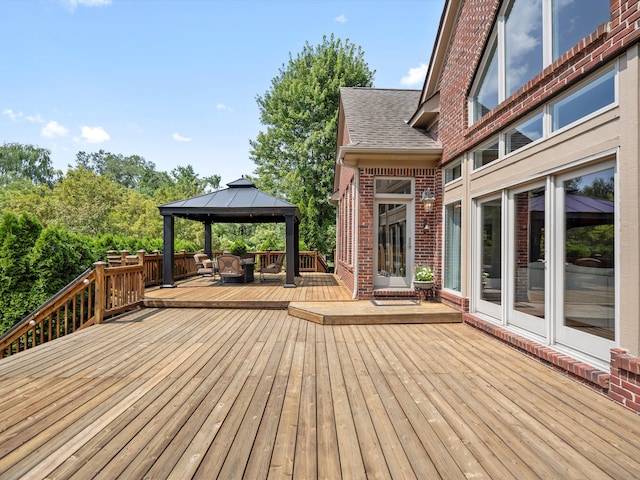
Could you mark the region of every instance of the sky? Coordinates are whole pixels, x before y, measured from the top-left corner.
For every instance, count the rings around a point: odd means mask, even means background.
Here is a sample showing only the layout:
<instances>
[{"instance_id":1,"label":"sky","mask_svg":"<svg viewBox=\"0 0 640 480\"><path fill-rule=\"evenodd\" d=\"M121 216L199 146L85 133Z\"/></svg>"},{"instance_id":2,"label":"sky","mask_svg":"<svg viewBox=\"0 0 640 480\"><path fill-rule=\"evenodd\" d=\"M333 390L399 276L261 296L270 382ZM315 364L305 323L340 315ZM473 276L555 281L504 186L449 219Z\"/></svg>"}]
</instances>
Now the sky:
<instances>
[{"instance_id":1,"label":"sky","mask_svg":"<svg viewBox=\"0 0 640 480\"><path fill-rule=\"evenodd\" d=\"M191 165L199 176L221 175L221 186L254 172L255 164L250 160L250 141L267 128L260 121L256 98L268 92L280 69L301 52L307 42L314 47L332 34L361 47L370 70L375 70L374 87L421 90L445 0L25 0L0 0L0 144L11 143L29 144L50 150L53 167L66 172L69 166L76 166L76 153L104 151L125 156L138 155L155 164L156 170L170 172L178 166Z\"/></svg>"}]
</instances>

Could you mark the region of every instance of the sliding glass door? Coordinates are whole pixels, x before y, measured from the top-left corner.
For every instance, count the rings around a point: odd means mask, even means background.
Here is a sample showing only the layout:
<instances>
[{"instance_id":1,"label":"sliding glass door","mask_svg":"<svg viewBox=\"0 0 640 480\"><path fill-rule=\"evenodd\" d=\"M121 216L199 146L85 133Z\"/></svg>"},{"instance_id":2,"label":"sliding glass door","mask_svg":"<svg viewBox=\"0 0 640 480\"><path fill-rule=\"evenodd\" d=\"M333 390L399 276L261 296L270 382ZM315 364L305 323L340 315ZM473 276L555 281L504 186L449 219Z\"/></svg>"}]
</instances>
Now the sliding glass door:
<instances>
[{"instance_id":1,"label":"sliding glass door","mask_svg":"<svg viewBox=\"0 0 640 480\"><path fill-rule=\"evenodd\" d=\"M542 336L546 329L546 237L545 233L546 213L546 198L544 185L539 185L510 193L509 198L510 221L509 226L509 243L511 247L509 252L510 290L510 302L509 323Z\"/></svg>"}]
</instances>

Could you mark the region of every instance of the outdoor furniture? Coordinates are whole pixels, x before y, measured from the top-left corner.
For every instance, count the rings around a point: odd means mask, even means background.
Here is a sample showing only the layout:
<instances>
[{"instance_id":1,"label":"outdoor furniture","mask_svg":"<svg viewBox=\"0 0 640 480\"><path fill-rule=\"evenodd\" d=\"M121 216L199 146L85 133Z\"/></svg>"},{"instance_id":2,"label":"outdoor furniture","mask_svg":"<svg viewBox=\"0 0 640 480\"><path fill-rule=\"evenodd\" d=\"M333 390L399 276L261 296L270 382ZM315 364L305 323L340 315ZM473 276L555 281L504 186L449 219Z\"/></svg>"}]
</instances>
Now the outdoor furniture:
<instances>
[{"instance_id":1,"label":"outdoor furniture","mask_svg":"<svg viewBox=\"0 0 640 480\"><path fill-rule=\"evenodd\" d=\"M217 259L218 265L218 271L223 283L230 281L238 281L245 283L250 280L245 274L245 268L243 268L241 257L234 255L225 255L220 255ZM253 269L251 265L251 278L253 275Z\"/></svg>"},{"instance_id":2,"label":"outdoor furniture","mask_svg":"<svg viewBox=\"0 0 640 480\"><path fill-rule=\"evenodd\" d=\"M263 266L261 262L261 267L259 271L260 272L261 280L263 282L265 273L272 274L278 274L281 272L284 259L284 254L278 254L276 257L275 262Z\"/></svg>"},{"instance_id":3,"label":"outdoor furniture","mask_svg":"<svg viewBox=\"0 0 640 480\"><path fill-rule=\"evenodd\" d=\"M194 259L196 266L197 274L205 276L211 276L215 277L215 274L217 270L217 266L216 263L208 258L207 254L202 253L194 254Z\"/></svg>"}]
</instances>

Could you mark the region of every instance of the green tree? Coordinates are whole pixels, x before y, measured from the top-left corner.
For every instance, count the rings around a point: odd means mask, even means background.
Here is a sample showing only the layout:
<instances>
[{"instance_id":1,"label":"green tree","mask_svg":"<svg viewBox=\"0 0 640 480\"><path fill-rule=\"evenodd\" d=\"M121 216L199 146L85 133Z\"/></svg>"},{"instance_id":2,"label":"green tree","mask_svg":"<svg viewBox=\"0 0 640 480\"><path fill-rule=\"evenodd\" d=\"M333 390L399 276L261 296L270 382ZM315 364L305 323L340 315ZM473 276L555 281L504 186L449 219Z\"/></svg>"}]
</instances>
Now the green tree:
<instances>
[{"instance_id":1,"label":"green tree","mask_svg":"<svg viewBox=\"0 0 640 480\"><path fill-rule=\"evenodd\" d=\"M81 151L76 154L76 165L91 171L97 175L102 176L126 188L132 189L147 195L153 195L157 189L171 183L169 176L164 172L156 172L154 163L146 161L143 157L137 155L125 156L121 154L113 154L100 149L98 152L88 153Z\"/></svg>"},{"instance_id":2,"label":"green tree","mask_svg":"<svg viewBox=\"0 0 640 480\"><path fill-rule=\"evenodd\" d=\"M95 259L88 245L79 236L74 235L59 227L52 226L43 230L34 245L29 257L30 268L36 279L30 290L30 296L35 305L40 305L72 281L86 269L91 268Z\"/></svg>"},{"instance_id":3,"label":"green tree","mask_svg":"<svg viewBox=\"0 0 640 480\"><path fill-rule=\"evenodd\" d=\"M322 43L314 47L307 42L301 53L294 58L290 53L288 64L281 67L278 76L272 79L270 89L262 96L258 96L261 123L267 127L265 131L259 132L256 140L250 142L252 159L257 166L257 185L262 189L278 196L282 196L299 206L302 216L300 231L302 240L311 248L326 252L332 251L335 246L335 210L326 202L333 189L333 169L336 147L336 137L340 87L372 87L375 72L370 69L364 59L364 51L347 40L345 42L332 36L323 38Z\"/></svg>"},{"instance_id":4,"label":"green tree","mask_svg":"<svg viewBox=\"0 0 640 480\"><path fill-rule=\"evenodd\" d=\"M26 214L19 216L9 213L2 216L0 223L0 334L9 328L39 304L31 298L31 289L36 279L36 275L33 271L29 260L31 251L41 232L41 226L35 219Z\"/></svg>"},{"instance_id":5,"label":"green tree","mask_svg":"<svg viewBox=\"0 0 640 480\"><path fill-rule=\"evenodd\" d=\"M11 184L16 182L25 181L33 185L46 185L53 186L60 176L61 172L55 170L52 165L49 150L30 145L24 145L16 143L5 143L0 148L0 185L4 188Z\"/></svg>"}]
</instances>

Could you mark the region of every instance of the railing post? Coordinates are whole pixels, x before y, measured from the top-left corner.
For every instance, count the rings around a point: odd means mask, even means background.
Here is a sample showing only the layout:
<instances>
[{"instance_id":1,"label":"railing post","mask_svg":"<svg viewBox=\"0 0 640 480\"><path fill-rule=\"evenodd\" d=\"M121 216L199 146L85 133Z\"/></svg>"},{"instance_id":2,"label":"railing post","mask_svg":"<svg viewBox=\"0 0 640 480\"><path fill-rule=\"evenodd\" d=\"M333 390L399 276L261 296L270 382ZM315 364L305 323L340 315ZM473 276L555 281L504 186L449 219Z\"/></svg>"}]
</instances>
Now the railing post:
<instances>
[{"instance_id":1,"label":"railing post","mask_svg":"<svg viewBox=\"0 0 640 480\"><path fill-rule=\"evenodd\" d=\"M127 256L129 253L129 251L127 250L122 250L120 251L121 259L121 266L126 266L127 264Z\"/></svg>"},{"instance_id":2,"label":"railing post","mask_svg":"<svg viewBox=\"0 0 640 480\"><path fill-rule=\"evenodd\" d=\"M144 298L144 294L146 279L147 274L146 273L147 268L144 264L145 262L145 258L146 250L137 250L139 265L143 266L142 267L142 272L139 279L138 286L138 291L137 293L139 298Z\"/></svg>"},{"instance_id":3,"label":"railing post","mask_svg":"<svg viewBox=\"0 0 640 480\"><path fill-rule=\"evenodd\" d=\"M101 324L104 318L106 299L105 292L106 294L105 281L105 262L94 262L95 270L95 286L94 309L96 319L95 324Z\"/></svg>"}]
</instances>

